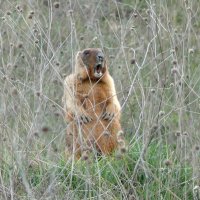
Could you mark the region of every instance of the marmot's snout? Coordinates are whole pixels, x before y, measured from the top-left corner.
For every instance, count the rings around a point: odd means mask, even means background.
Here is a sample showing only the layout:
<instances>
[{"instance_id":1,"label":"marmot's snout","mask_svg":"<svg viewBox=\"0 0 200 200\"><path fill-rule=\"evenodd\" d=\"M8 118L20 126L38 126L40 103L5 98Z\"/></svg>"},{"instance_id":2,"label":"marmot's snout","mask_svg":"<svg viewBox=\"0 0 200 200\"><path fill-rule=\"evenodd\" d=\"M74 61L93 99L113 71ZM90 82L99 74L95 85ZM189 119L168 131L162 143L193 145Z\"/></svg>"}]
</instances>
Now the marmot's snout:
<instances>
[{"instance_id":1,"label":"marmot's snout","mask_svg":"<svg viewBox=\"0 0 200 200\"><path fill-rule=\"evenodd\" d=\"M102 51L99 51L97 54L97 59L96 57L97 63L103 63L104 59L104 55Z\"/></svg>"}]
</instances>

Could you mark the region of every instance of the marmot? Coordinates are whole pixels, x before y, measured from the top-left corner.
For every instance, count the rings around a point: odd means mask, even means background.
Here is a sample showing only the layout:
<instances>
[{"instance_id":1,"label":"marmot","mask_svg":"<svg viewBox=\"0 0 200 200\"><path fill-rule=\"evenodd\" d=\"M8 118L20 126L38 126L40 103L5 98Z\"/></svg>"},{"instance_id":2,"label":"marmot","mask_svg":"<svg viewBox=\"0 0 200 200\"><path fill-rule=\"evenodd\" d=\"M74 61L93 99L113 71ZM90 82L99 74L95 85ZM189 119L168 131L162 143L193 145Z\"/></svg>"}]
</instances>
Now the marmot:
<instances>
[{"instance_id":1,"label":"marmot","mask_svg":"<svg viewBox=\"0 0 200 200\"><path fill-rule=\"evenodd\" d=\"M64 108L66 112L66 119L68 123L67 132L67 145L68 149L71 153L75 153L76 157L80 158L84 151L89 151L94 150L99 153L105 155L109 154L119 146L125 149L123 137L123 132L120 123L120 112L121 108L116 94L115 85L112 77L110 76L103 51L95 48L89 48L77 53L75 65L75 72L67 77L64 82L64 94L63 98L64 104Z\"/></svg>"}]
</instances>

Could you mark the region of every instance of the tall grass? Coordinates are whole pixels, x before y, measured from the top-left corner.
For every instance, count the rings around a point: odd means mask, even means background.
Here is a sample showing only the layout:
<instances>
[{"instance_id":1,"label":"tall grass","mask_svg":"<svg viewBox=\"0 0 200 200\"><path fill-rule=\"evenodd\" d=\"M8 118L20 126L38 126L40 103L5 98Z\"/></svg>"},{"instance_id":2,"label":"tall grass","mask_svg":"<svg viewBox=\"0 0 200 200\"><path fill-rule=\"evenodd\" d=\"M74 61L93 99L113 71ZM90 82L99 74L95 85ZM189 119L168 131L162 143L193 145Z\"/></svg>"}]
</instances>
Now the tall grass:
<instances>
[{"instance_id":1,"label":"tall grass","mask_svg":"<svg viewBox=\"0 0 200 200\"><path fill-rule=\"evenodd\" d=\"M60 1L46 0L37 1L29 0L7 0L0 3L0 130L0 199L42 199L168 199L200 199L200 128L199 124L200 104L200 69L199 65L200 29L199 0L188 1L122 0L101 1L93 0ZM73 71L75 52L88 47L100 47L105 51L109 65L109 70L115 81L117 89L117 94L122 106L122 126L126 135L128 151L122 158L115 154L99 159L91 159L87 161L68 159L64 155L66 129L67 125L63 117L62 98L64 77Z\"/></svg>"}]
</instances>

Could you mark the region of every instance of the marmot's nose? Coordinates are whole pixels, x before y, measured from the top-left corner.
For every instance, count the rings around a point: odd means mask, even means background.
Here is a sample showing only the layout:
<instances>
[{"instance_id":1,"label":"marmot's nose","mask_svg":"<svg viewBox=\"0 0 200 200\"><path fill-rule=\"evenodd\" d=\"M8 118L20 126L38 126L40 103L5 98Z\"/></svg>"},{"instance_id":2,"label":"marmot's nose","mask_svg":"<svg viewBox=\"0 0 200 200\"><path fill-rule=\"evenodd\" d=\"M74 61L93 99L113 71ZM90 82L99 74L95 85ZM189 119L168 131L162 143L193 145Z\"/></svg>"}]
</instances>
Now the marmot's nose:
<instances>
[{"instance_id":1,"label":"marmot's nose","mask_svg":"<svg viewBox=\"0 0 200 200\"><path fill-rule=\"evenodd\" d=\"M99 62L103 62L104 58L104 56L102 52L99 52L97 55L97 59Z\"/></svg>"}]
</instances>

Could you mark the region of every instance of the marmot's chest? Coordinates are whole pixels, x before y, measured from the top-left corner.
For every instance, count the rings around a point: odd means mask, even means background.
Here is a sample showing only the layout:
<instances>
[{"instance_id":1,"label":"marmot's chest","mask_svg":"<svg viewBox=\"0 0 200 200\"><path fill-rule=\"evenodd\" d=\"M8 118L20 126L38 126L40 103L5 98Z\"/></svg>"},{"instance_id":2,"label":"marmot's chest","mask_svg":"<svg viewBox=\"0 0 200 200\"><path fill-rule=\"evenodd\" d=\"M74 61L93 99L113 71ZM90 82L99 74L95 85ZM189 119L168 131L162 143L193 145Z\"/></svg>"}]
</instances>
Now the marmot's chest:
<instances>
[{"instance_id":1,"label":"marmot's chest","mask_svg":"<svg viewBox=\"0 0 200 200\"><path fill-rule=\"evenodd\" d=\"M95 109L95 111L104 109L109 95L105 85L101 83L96 83L92 84L88 83L82 83L84 84L80 84L77 88L77 96L78 94L80 101L81 99L82 106L87 110L91 110L92 108L93 112Z\"/></svg>"}]
</instances>

